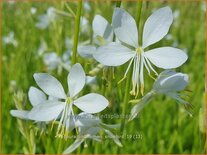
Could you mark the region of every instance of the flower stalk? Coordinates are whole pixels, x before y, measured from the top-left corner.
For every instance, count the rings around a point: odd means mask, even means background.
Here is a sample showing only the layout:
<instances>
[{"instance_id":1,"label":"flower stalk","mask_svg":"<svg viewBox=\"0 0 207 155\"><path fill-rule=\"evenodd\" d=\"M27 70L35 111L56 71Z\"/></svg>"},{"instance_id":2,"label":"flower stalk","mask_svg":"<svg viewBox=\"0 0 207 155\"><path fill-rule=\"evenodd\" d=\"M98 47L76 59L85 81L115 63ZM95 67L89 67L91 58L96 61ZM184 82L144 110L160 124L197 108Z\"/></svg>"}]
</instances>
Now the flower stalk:
<instances>
[{"instance_id":1,"label":"flower stalk","mask_svg":"<svg viewBox=\"0 0 207 155\"><path fill-rule=\"evenodd\" d=\"M73 47L72 52L73 50L72 57L72 62L74 65L77 61L76 62L77 58L77 50L78 42L80 27L81 9L82 11L82 0L78 0L78 5L76 14L75 27L75 32L73 44Z\"/></svg>"},{"instance_id":2,"label":"flower stalk","mask_svg":"<svg viewBox=\"0 0 207 155\"><path fill-rule=\"evenodd\" d=\"M142 0L138 0L137 7L137 11L138 9L136 19L137 28L139 29L140 21L141 14L142 4ZM139 40L142 41L142 39ZM141 36L141 35L140 34L140 36ZM139 43L138 42L138 44L139 44ZM141 44L142 44L142 43L141 42Z\"/></svg>"}]
</instances>

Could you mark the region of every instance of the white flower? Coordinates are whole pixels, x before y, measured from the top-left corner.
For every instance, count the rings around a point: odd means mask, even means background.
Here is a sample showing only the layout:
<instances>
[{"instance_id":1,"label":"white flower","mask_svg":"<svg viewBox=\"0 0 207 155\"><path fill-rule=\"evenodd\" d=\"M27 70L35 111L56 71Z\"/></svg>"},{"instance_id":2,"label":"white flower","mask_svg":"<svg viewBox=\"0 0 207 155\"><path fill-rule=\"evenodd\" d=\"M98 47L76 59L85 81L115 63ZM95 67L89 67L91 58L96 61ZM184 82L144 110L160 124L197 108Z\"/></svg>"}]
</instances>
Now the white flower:
<instances>
[{"instance_id":1,"label":"white flower","mask_svg":"<svg viewBox=\"0 0 207 155\"><path fill-rule=\"evenodd\" d=\"M36 22L36 27L40 29L45 29L53 22L57 19L57 16L55 12L55 8L51 7L50 6L47 10L47 13L39 16L38 19L39 20L37 24Z\"/></svg>"},{"instance_id":2,"label":"white flower","mask_svg":"<svg viewBox=\"0 0 207 155\"><path fill-rule=\"evenodd\" d=\"M44 62L47 66L48 70L52 70L56 69L60 61L60 59L55 52L50 52L52 53L48 53L44 54L43 61L44 59Z\"/></svg>"},{"instance_id":3,"label":"white flower","mask_svg":"<svg viewBox=\"0 0 207 155\"><path fill-rule=\"evenodd\" d=\"M47 51L48 47L46 41L43 39L41 39L41 42L37 51L38 55L41 56L42 56L45 51Z\"/></svg>"},{"instance_id":4,"label":"white flower","mask_svg":"<svg viewBox=\"0 0 207 155\"><path fill-rule=\"evenodd\" d=\"M9 36L4 36L3 38L3 42L4 44L8 44L9 45L10 44L14 46L15 47L19 46L18 45L18 42L17 41L14 37L14 32L12 31L7 35Z\"/></svg>"},{"instance_id":5,"label":"white flower","mask_svg":"<svg viewBox=\"0 0 207 155\"><path fill-rule=\"evenodd\" d=\"M161 72L154 84L152 90L159 94L164 94L171 97L179 102L183 103L186 107L189 106L189 103L181 98L181 94L177 93L180 91L184 90L187 85L188 85L189 81L188 75L186 74L181 73L177 73L173 71L169 70L168 70Z\"/></svg>"},{"instance_id":6,"label":"white flower","mask_svg":"<svg viewBox=\"0 0 207 155\"><path fill-rule=\"evenodd\" d=\"M76 149L87 139L92 139L97 141L101 141L100 136L97 135L102 129L110 138L114 140L114 141L118 146L122 147L122 145L117 136L112 133L109 129L112 128L116 128L120 126L116 125L109 125L102 123L100 119L96 116L83 112L78 115L77 115L76 119L75 126L78 127L79 134L78 134L77 138L74 143L67 148L63 153L64 154L68 154L72 152Z\"/></svg>"},{"instance_id":7,"label":"white flower","mask_svg":"<svg viewBox=\"0 0 207 155\"><path fill-rule=\"evenodd\" d=\"M153 88L152 90L143 97L142 98L136 105L132 108L129 120L130 120L134 119L145 106L158 94L164 94L164 95L172 97L172 98L181 103L184 104L185 109L187 109L186 111L191 117L191 113L188 110L189 107L192 107L190 103L189 103L180 97L182 96L179 92L185 89L189 81L188 80L188 75L186 74L181 73L177 73L171 70L166 70L162 72L161 72L154 83Z\"/></svg>"},{"instance_id":8,"label":"white flower","mask_svg":"<svg viewBox=\"0 0 207 155\"><path fill-rule=\"evenodd\" d=\"M206 2L202 1L201 4L201 10L205 12L206 12Z\"/></svg>"},{"instance_id":9,"label":"white flower","mask_svg":"<svg viewBox=\"0 0 207 155\"><path fill-rule=\"evenodd\" d=\"M37 11L38 10L34 7L33 6L30 10L31 14L35 14Z\"/></svg>"},{"instance_id":10,"label":"white flower","mask_svg":"<svg viewBox=\"0 0 207 155\"><path fill-rule=\"evenodd\" d=\"M180 15L180 11L179 10L175 10L173 13L174 20L175 18L177 20L178 19Z\"/></svg>"},{"instance_id":11,"label":"white flower","mask_svg":"<svg viewBox=\"0 0 207 155\"><path fill-rule=\"evenodd\" d=\"M70 129L70 124L75 124L73 119L74 113L72 107L74 105L84 112L91 113L96 113L101 111L105 109L109 104L106 98L101 95L95 93L91 93L81 97L76 98L77 94L81 91L85 84L85 73L83 69L80 64L75 64L71 69L68 75L67 80L68 84L69 92L70 93L66 94L61 83L57 79L50 75L46 73L38 73L34 74L34 78L38 86L48 95L59 99L56 101L48 101L37 105L32 108L28 115L29 119L37 121L50 121L60 119L57 132L57 136L65 137Z\"/></svg>"},{"instance_id":12,"label":"white flower","mask_svg":"<svg viewBox=\"0 0 207 155\"><path fill-rule=\"evenodd\" d=\"M81 17L80 22L81 26L80 24L81 32L81 33L85 34L85 35L89 33L88 29L89 31L89 22L87 18L85 17Z\"/></svg>"},{"instance_id":13,"label":"white flower","mask_svg":"<svg viewBox=\"0 0 207 155\"><path fill-rule=\"evenodd\" d=\"M89 3L90 2L84 2L84 11L86 12L90 12L91 11L91 7Z\"/></svg>"},{"instance_id":14,"label":"white flower","mask_svg":"<svg viewBox=\"0 0 207 155\"><path fill-rule=\"evenodd\" d=\"M49 53L45 53L43 59L44 62L47 67L48 70L51 71L57 69L58 71L59 74L60 72L60 75L63 68L68 71L69 71L69 70L71 67L71 63L70 59L71 55L71 51L67 51L63 53L62 57L60 57L54 52Z\"/></svg>"},{"instance_id":15,"label":"white flower","mask_svg":"<svg viewBox=\"0 0 207 155\"><path fill-rule=\"evenodd\" d=\"M130 60L129 64L125 73L124 78L126 77L128 72L131 65L133 65L132 84L132 89L131 94L138 96L140 88L143 96L144 86L144 76L143 71L145 66L149 75L151 70L157 75L158 75L154 68L152 67L151 63L160 68L167 69L179 67L181 65L187 60L187 55L182 50L175 48L169 47L165 47L157 48L150 50L146 50L146 48L155 43L161 40L167 33L173 20L172 10L168 7L164 7L154 12L147 20L144 25L142 45L138 45L138 32L135 21L132 16L121 8L116 8L113 15L112 24L115 34L121 43L113 42L101 47L96 50L98 51L94 54L94 58L99 62L107 66L119 66L125 63Z\"/></svg>"}]
</instances>

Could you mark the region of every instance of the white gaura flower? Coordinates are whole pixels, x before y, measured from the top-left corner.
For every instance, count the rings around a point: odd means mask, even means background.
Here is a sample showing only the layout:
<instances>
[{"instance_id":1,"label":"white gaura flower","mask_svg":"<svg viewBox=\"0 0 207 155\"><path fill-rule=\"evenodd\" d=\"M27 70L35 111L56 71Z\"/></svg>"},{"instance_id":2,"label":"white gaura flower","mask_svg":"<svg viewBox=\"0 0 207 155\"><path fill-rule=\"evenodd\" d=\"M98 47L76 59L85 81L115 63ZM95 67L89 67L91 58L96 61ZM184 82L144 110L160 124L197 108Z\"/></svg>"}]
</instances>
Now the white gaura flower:
<instances>
[{"instance_id":1,"label":"white gaura flower","mask_svg":"<svg viewBox=\"0 0 207 155\"><path fill-rule=\"evenodd\" d=\"M187 74L179 73L176 72L171 70L166 70L162 72L161 72L154 83L153 88L149 93L148 93L132 108L131 113L129 120L131 120L135 118L138 114L156 95L163 94L171 97L180 103L182 103L184 106L188 114L193 115L188 111L189 107L192 108L192 105L188 102L183 99L182 100L182 96L187 96L180 93L179 92L184 90L188 84L189 83L189 79Z\"/></svg>"},{"instance_id":2,"label":"white gaura flower","mask_svg":"<svg viewBox=\"0 0 207 155\"><path fill-rule=\"evenodd\" d=\"M43 60L45 64L46 65L48 70L50 71L56 69L58 66L61 60L60 59L55 52L50 52L52 53L45 53L43 57Z\"/></svg>"},{"instance_id":3,"label":"white gaura flower","mask_svg":"<svg viewBox=\"0 0 207 155\"><path fill-rule=\"evenodd\" d=\"M37 8L33 7L30 9L31 14L36 14L37 10Z\"/></svg>"},{"instance_id":4,"label":"white gaura flower","mask_svg":"<svg viewBox=\"0 0 207 155\"><path fill-rule=\"evenodd\" d=\"M188 84L189 82L189 78L187 74L179 73L176 72L171 70L168 70L161 72L154 84L153 87L152 91L159 94L164 94L171 97L181 103L183 103L185 107L187 107L191 106L190 103L181 98L182 95L179 93L177 92L184 90Z\"/></svg>"},{"instance_id":5,"label":"white gaura flower","mask_svg":"<svg viewBox=\"0 0 207 155\"><path fill-rule=\"evenodd\" d=\"M36 23L36 27L40 29L46 29L50 24L56 20L58 16L57 15L55 11L55 8L51 7L50 6L47 10L46 14L40 15L38 18L39 21Z\"/></svg>"},{"instance_id":6,"label":"white gaura flower","mask_svg":"<svg viewBox=\"0 0 207 155\"><path fill-rule=\"evenodd\" d=\"M48 49L48 46L45 40L43 39L42 38L38 49L37 51L38 55L38 56L42 56Z\"/></svg>"},{"instance_id":7,"label":"white gaura flower","mask_svg":"<svg viewBox=\"0 0 207 155\"><path fill-rule=\"evenodd\" d=\"M77 115L76 119L75 126L78 127L78 133L77 138L74 143L69 146L63 153L64 154L68 154L72 152L80 146L85 140L90 139L100 142L101 141L101 137L97 134L101 132L99 131L104 131L118 146L122 147L122 145L117 136L112 133L109 129L114 129L120 126L118 125L109 125L102 123L102 122L99 118L99 117L83 112L78 115Z\"/></svg>"},{"instance_id":8,"label":"white gaura flower","mask_svg":"<svg viewBox=\"0 0 207 155\"><path fill-rule=\"evenodd\" d=\"M59 75L60 74L62 73L62 69L64 69L68 71L71 67L71 63L70 59L71 55L71 51L65 51L62 56L58 56L55 52L47 53L46 52L43 56L43 60L45 64L47 67L48 71L51 71L57 69Z\"/></svg>"},{"instance_id":9,"label":"white gaura flower","mask_svg":"<svg viewBox=\"0 0 207 155\"><path fill-rule=\"evenodd\" d=\"M86 76L85 78L85 73L83 69L80 64L75 64L71 69L68 75L67 79L68 85L68 90L70 92L66 94L61 83L57 79L50 75L46 73L38 73L34 74L34 78L38 86L48 95L59 99L56 101L48 101L37 105L32 108L28 115L29 119L37 121L49 121L56 120L60 118L57 132L57 136L63 137L67 137L67 134L70 129L70 124L74 124L74 118L73 120L74 113L72 107L74 105L84 112L91 113L97 113L103 110L107 107L109 103L107 99L101 95L94 93L90 93L81 97L76 98L77 94L81 91L85 84Z\"/></svg>"},{"instance_id":10,"label":"white gaura flower","mask_svg":"<svg viewBox=\"0 0 207 155\"><path fill-rule=\"evenodd\" d=\"M85 35L88 35L89 33L88 29L89 30L90 29L89 24L89 22L87 18L85 17L81 17L80 22L80 28L81 28L80 32Z\"/></svg>"},{"instance_id":11,"label":"white gaura flower","mask_svg":"<svg viewBox=\"0 0 207 155\"><path fill-rule=\"evenodd\" d=\"M14 36L14 32L12 31L10 32L9 32L8 36L3 36L3 42L4 44L13 45L15 47L19 46L18 45L18 43Z\"/></svg>"},{"instance_id":12,"label":"white gaura flower","mask_svg":"<svg viewBox=\"0 0 207 155\"><path fill-rule=\"evenodd\" d=\"M164 7L154 12L147 20L144 25L142 40L142 45L138 45L138 32L135 21L131 15L127 12L120 8L116 8L113 15L112 24L114 32L116 36L121 43L113 42L103 46L99 47L93 57L99 62L107 66L119 66L129 61L129 64L124 75L124 79L127 75L128 72L131 65L133 66L132 83L132 89L131 94L137 96L140 89L142 96L144 91L144 76L143 72L145 67L149 75L151 75L150 71L152 70L156 75L158 75L151 63L160 68L167 69L175 68L181 66L187 59L187 55L181 50L176 48L170 47L165 47L157 48L150 50L146 50L146 48L155 43L161 40L168 32L173 20L172 10L168 7Z\"/></svg>"}]
</instances>

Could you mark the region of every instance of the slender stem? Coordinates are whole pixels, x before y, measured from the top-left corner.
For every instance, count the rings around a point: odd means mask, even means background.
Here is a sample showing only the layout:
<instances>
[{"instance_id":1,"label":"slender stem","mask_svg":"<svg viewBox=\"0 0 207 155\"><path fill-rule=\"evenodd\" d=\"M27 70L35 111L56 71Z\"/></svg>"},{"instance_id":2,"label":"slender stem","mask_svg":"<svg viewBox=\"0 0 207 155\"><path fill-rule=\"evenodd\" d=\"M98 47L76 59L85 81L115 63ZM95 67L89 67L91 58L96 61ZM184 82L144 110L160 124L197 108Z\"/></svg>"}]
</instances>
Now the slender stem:
<instances>
[{"instance_id":1,"label":"slender stem","mask_svg":"<svg viewBox=\"0 0 207 155\"><path fill-rule=\"evenodd\" d=\"M122 114L123 120L122 118L121 127L121 129L120 127L122 133L124 130L125 125L126 121L126 117L125 119L127 110L127 105L129 101L130 93L131 80L133 68L130 68L130 70L127 77L126 85L125 89L124 102Z\"/></svg>"},{"instance_id":2,"label":"slender stem","mask_svg":"<svg viewBox=\"0 0 207 155\"><path fill-rule=\"evenodd\" d=\"M64 16L71 17L75 17L73 15L69 14L66 12L59 10L56 9L55 11L56 13L61 15Z\"/></svg>"},{"instance_id":3,"label":"slender stem","mask_svg":"<svg viewBox=\"0 0 207 155\"><path fill-rule=\"evenodd\" d=\"M140 24L141 11L142 7L142 0L138 0L137 5L137 12L136 19L137 29L140 30L139 28ZM141 40L142 41L141 37L140 37L139 36L141 36L141 33L140 32L142 31L139 31L140 35L138 33L138 36L140 38L138 43L140 46L142 44ZM140 44L139 43L140 41Z\"/></svg>"},{"instance_id":4,"label":"slender stem","mask_svg":"<svg viewBox=\"0 0 207 155\"><path fill-rule=\"evenodd\" d=\"M63 143L63 138L58 139L59 142L58 143L58 148L57 153L60 154L61 154L63 150L62 151L63 147L62 149Z\"/></svg>"},{"instance_id":5,"label":"slender stem","mask_svg":"<svg viewBox=\"0 0 207 155\"><path fill-rule=\"evenodd\" d=\"M121 0L117 0L116 3L116 7L120 7L121 5Z\"/></svg>"},{"instance_id":6,"label":"slender stem","mask_svg":"<svg viewBox=\"0 0 207 155\"><path fill-rule=\"evenodd\" d=\"M137 10L136 21L137 26L139 29L140 20L141 14L142 4L142 0L138 0L137 7L138 12Z\"/></svg>"},{"instance_id":7,"label":"slender stem","mask_svg":"<svg viewBox=\"0 0 207 155\"><path fill-rule=\"evenodd\" d=\"M75 19L76 17L76 16L74 12L70 6L66 3L65 4L65 5L68 10Z\"/></svg>"},{"instance_id":8,"label":"slender stem","mask_svg":"<svg viewBox=\"0 0 207 155\"><path fill-rule=\"evenodd\" d=\"M74 64L76 63L77 55L78 37L79 39L80 24L81 13L82 7L82 0L78 0L78 6L76 14L75 27L75 32L73 44L73 47L72 52L73 50L72 57L72 63Z\"/></svg>"}]
</instances>

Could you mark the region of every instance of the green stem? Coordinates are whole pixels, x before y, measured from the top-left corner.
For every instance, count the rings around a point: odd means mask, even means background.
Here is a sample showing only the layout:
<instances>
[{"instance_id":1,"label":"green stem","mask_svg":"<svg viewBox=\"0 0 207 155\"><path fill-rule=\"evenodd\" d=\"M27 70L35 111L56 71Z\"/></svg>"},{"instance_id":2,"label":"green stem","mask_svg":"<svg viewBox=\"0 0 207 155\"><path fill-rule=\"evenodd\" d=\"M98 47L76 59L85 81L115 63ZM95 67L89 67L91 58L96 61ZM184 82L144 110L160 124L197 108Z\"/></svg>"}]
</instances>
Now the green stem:
<instances>
[{"instance_id":1,"label":"green stem","mask_svg":"<svg viewBox=\"0 0 207 155\"><path fill-rule=\"evenodd\" d=\"M73 50L72 57L72 63L74 64L76 63L77 55L78 37L79 39L80 24L81 13L82 7L82 0L78 0L78 6L76 14L75 27L75 32L73 44L73 47L72 52Z\"/></svg>"},{"instance_id":2,"label":"green stem","mask_svg":"<svg viewBox=\"0 0 207 155\"><path fill-rule=\"evenodd\" d=\"M121 0L117 0L119 1L116 1L116 7L120 7L121 5Z\"/></svg>"},{"instance_id":3,"label":"green stem","mask_svg":"<svg viewBox=\"0 0 207 155\"><path fill-rule=\"evenodd\" d=\"M137 29L140 30L139 27L140 25L141 9L142 9L142 0L138 0L137 7L137 12L136 19ZM140 43L140 45L143 43L141 42L142 40L143 39L139 39ZM140 37L139 37L140 35L141 37L141 33L139 34L138 35L139 38L142 38ZM142 31L138 31L140 32ZM139 45L139 42L138 43Z\"/></svg>"},{"instance_id":4,"label":"green stem","mask_svg":"<svg viewBox=\"0 0 207 155\"><path fill-rule=\"evenodd\" d=\"M61 154L63 150L62 145L63 147L63 139L61 138L57 141L59 141L58 144L58 148L57 153L60 154Z\"/></svg>"},{"instance_id":5,"label":"green stem","mask_svg":"<svg viewBox=\"0 0 207 155\"><path fill-rule=\"evenodd\" d=\"M121 134L124 130L125 125L126 121L126 118L125 118L127 110L127 105L129 101L130 95L131 78L132 74L133 68L130 68L130 70L127 77L126 85L125 89L124 102L122 114L123 118L121 124L121 128L120 128L121 130Z\"/></svg>"},{"instance_id":6,"label":"green stem","mask_svg":"<svg viewBox=\"0 0 207 155\"><path fill-rule=\"evenodd\" d=\"M136 21L137 26L139 29L140 20L141 14L142 4L142 0L138 0L137 7L138 12L137 10Z\"/></svg>"}]
</instances>

